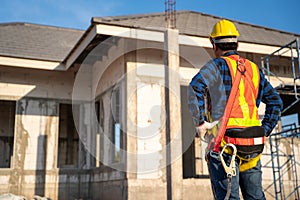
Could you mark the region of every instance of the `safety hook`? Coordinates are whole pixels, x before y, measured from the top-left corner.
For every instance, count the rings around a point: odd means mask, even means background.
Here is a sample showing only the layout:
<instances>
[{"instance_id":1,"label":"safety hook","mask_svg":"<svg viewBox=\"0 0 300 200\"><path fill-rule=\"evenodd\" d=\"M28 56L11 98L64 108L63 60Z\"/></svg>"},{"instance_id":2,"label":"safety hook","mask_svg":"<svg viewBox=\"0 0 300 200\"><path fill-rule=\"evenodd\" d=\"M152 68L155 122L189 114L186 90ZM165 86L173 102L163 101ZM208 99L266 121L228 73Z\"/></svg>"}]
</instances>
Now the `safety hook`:
<instances>
[{"instance_id":1,"label":"safety hook","mask_svg":"<svg viewBox=\"0 0 300 200\"><path fill-rule=\"evenodd\" d=\"M223 148L221 152L220 153L220 159L223 167L227 175L227 177L229 177L236 176L236 172L235 159L237 153L237 149L235 145L230 143L227 143ZM223 156L222 156L224 151L227 147L231 147L233 151L232 154L232 156L229 166L227 166L224 160Z\"/></svg>"}]
</instances>

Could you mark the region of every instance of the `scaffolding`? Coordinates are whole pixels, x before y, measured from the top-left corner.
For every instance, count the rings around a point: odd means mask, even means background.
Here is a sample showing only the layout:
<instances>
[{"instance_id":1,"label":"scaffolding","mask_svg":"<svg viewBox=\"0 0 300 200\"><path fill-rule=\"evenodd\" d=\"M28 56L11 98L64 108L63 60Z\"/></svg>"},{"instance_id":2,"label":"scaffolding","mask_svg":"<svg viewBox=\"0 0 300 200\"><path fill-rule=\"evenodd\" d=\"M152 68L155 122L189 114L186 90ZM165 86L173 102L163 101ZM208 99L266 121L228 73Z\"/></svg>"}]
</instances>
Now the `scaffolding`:
<instances>
[{"instance_id":1,"label":"scaffolding","mask_svg":"<svg viewBox=\"0 0 300 200\"><path fill-rule=\"evenodd\" d=\"M269 147L270 153L264 155L269 157L270 159L263 167L272 169L273 178L273 182L268 185L263 191L278 200L287 200L289 199L300 200L300 188L299 184L300 182L299 177L300 171L300 127L294 123L282 126L279 124L277 132L270 135L269 137L270 149ZM289 110L300 101L299 95L300 87L300 67L299 44L298 38L293 41L281 47L272 53L261 58L261 67L270 82L272 76L272 78L280 82L280 85L275 88L281 94L293 95L296 99L282 111L282 114ZM278 58L282 56L290 58L291 64L293 81L287 82L287 79L283 80L284 78L278 76L270 71L270 64L271 60Z\"/></svg>"},{"instance_id":2,"label":"scaffolding","mask_svg":"<svg viewBox=\"0 0 300 200\"><path fill-rule=\"evenodd\" d=\"M297 103L300 101L299 95L300 85L299 87L300 81L300 60L299 45L299 41L297 37L296 39L289 43L281 47L277 50L272 53L261 58L261 67L264 71L267 76L269 81L270 81L270 77L272 76L281 82L280 86L276 88L278 89L276 90L289 90L290 86L285 83L285 81L275 74L271 72L270 67L270 63L271 59L273 59L279 56L288 56L291 58L291 62L293 77L293 81L292 88L291 92L293 93L295 97L295 101L283 110L282 113L284 113L291 108Z\"/></svg>"},{"instance_id":3,"label":"scaffolding","mask_svg":"<svg viewBox=\"0 0 300 200\"><path fill-rule=\"evenodd\" d=\"M270 135L269 139L270 145L270 150L271 160L263 167L267 167L271 163L273 174L273 183L269 184L264 190L264 191L277 200L286 200L290 199L299 200L300 198L299 174L300 162L299 157L299 153L300 127L296 127L296 124L291 124L283 127L283 131ZM274 186L274 193L269 191Z\"/></svg>"}]
</instances>

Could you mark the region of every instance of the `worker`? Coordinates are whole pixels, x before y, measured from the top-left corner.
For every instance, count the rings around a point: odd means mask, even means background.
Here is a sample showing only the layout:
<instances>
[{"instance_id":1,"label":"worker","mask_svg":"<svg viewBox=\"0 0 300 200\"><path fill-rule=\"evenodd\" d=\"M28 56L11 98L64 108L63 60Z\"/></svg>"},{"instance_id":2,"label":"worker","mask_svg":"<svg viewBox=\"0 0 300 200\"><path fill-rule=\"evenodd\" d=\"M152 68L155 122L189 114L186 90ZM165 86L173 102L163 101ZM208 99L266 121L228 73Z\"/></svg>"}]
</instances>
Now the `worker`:
<instances>
[{"instance_id":1,"label":"worker","mask_svg":"<svg viewBox=\"0 0 300 200\"><path fill-rule=\"evenodd\" d=\"M208 142L206 157L214 198L218 200L223 200L229 194L228 199L239 199L239 187L245 200L260 199L258 200L266 199L262 188L262 174L260 157L263 150L265 136L269 136L276 125L279 119L282 108L282 100L278 94L265 77L263 73L254 62L240 56L237 51L239 33L234 24L228 20L222 19L215 24L209 37L210 41L212 45L215 58L206 63L192 79L189 86L189 107L198 136ZM235 162L233 178L229 181L228 174L220 162L221 158L220 152L227 143L233 144L237 149L237 155L234 159ZM226 163L229 163L233 157L233 149L226 148L222 156ZM265 113L261 122L258 113L258 108L261 102L265 103ZM218 145L216 138L221 135L219 131L222 124L225 128L225 132L221 137L220 143ZM228 113L227 120L224 117L224 113ZM237 79L236 86L233 85ZM231 104L230 109L227 105Z\"/></svg>"}]
</instances>

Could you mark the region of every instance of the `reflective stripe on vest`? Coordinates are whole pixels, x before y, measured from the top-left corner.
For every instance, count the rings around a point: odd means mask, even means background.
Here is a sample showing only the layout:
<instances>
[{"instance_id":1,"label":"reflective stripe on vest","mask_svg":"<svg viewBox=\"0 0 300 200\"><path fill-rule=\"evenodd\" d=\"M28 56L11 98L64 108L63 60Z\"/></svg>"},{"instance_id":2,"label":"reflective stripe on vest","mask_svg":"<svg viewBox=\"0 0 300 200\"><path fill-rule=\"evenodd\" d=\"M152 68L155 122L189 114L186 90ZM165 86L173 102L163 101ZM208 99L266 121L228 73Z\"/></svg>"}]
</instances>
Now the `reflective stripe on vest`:
<instances>
[{"instance_id":1,"label":"reflective stripe on vest","mask_svg":"<svg viewBox=\"0 0 300 200\"><path fill-rule=\"evenodd\" d=\"M259 86L259 70L257 66L252 62L246 59L245 60L245 65L246 71L244 75L242 76L237 94L237 99L234 103L227 125L227 128L243 128L253 126L260 126L260 123L258 113L258 109L256 106L256 99L258 94ZM232 80L234 82L237 70L237 61L240 57L237 55L232 55L227 57L223 57L225 60L229 68Z\"/></svg>"}]
</instances>

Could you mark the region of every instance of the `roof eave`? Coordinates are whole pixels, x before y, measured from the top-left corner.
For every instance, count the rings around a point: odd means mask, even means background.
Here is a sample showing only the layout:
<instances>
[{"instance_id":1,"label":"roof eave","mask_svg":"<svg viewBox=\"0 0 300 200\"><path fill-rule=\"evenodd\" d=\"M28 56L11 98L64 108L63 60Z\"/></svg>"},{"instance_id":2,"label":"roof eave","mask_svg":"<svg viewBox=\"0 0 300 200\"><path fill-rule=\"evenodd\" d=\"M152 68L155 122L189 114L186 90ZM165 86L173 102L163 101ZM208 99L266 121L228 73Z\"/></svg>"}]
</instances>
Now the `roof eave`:
<instances>
[{"instance_id":1,"label":"roof eave","mask_svg":"<svg viewBox=\"0 0 300 200\"><path fill-rule=\"evenodd\" d=\"M83 51L86 46L93 40L96 35L95 27L94 23L91 23L91 24L74 46L66 57L63 61L63 62L67 69L75 62L77 58Z\"/></svg>"}]
</instances>

